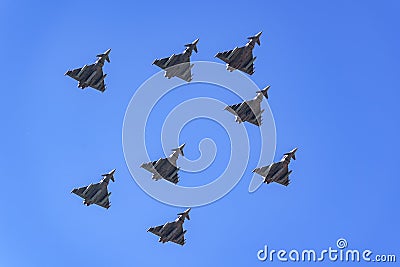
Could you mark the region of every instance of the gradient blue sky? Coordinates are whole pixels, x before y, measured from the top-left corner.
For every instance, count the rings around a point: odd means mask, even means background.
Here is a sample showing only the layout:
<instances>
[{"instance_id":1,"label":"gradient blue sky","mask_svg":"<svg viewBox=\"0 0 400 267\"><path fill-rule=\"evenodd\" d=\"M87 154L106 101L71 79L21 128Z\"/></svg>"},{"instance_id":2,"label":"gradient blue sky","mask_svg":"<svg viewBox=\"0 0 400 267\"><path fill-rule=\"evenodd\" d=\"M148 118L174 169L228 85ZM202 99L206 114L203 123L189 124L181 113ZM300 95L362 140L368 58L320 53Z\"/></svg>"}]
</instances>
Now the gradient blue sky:
<instances>
[{"instance_id":1,"label":"gradient blue sky","mask_svg":"<svg viewBox=\"0 0 400 267\"><path fill-rule=\"evenodd\" d=\"M322 249L333 246L339 237L346 237L350 248L370 249L377 253L393 253L400 257L398 197L400 184L396 163L399 151L398 86L400 51L399 18L400 4L396 1L255 1L251 3L228 1L143 2L125 1L2 1L0 5L1 97L1 125L2 213L0 221L0 267L41 266L176 266L180 264L188 266L281 266L276 262L259 262L255 253L266 244L275 249ZM234 190L222 199L210 205L193 209L190 221L186 222L187 244L183 247L172 244L161 244L146 229L173 219L182 209L161 204L145 194L134 182L125 164L121 142L122 123L129 100L141 83L159 70L151 64L154 59L182 51L183 45L199 37L199 53L193 55L192 60L212 60L216 52L244 45L247 36L264 31L261 39L262 45L256 48L256 71L252 78L261 88L271 83L270 102L277 128L277 158L295 146L299 146L298 159L292 163L292 184L286 188L275 184L265 185L253 195L247 192L250 176L245 176ZM79 90L75 81L63 75L67 69L93 62L96 54L112 47L111 63L105 66L108 90L103 94L91 89ZM85 185L100 179L100 174L113 168L117 168L116 183L110 184L112 206L108 211L95 206L85 207L79 198L69 193L73 187ZM224 145L223 134L218 134L218 126L199 121L197 127L187 127L182 137L194 135L194 145L187 147L187 157L194 159L199 156L196 141L209 136ZM207 177L211 177L225 166L223 160L208 170ZM301 266L347 266L352 264L338 263L297 264ZM188 90L201 90L199 85L187 86ZM227 100L222 91L217 97ZM225 150L219 149L222 158Z\"/></svg>"}]
</instances>

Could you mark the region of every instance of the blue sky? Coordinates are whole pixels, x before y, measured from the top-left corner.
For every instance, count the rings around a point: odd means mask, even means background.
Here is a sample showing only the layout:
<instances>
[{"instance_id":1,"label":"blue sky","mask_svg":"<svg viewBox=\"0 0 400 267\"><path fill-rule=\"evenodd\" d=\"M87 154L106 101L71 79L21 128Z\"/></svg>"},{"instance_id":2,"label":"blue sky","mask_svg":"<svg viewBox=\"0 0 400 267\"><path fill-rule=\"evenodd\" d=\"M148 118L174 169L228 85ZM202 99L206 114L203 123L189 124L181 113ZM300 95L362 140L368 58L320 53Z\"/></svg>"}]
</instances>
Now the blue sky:
<instances>
[{"instance_id":1,"label":"blue sky","mask_svg":"<svg viewBox=\"0 0 400 267\"><path fill-rule=\"evenodd\" d=\"M400 244L398 207L399 183L396 164L399 148L398 100L399 50L399 2L392 1L255 1L250 4L230 1L176 2L132 2L82 1L54 2L2 1L0 5L1 39L1 130L2 214L0 222L0 266L15 267L24 266L148 266L185 264L189 266L235 266L282 265L277 262L259 262L255 254L266 244L275 249L322 249L335 245L337 238L346 237L350 248L370 249L377 253L399 253ZM151 64L154 59L182 51L184 44L199 38L199 53L192 56L192 60L213 60L216 52L243 45L247 37L262 30L261 47L255 47L256 71L252 78L259 88L271 83L269 104L275 119L277 135L276 159L295 146L299 147L297 158L292 164L292 184L286 188L276 184L264 185L254 194L247 193L250 176L245 176L227 196L209 205L192 209L191 220L185 223L187 244L183 247L172 244L161 244L145 229L174 219L183 209L162 204L145 194L133 180L126 166L122 149L122 124L126 108L136 89L159 69ZM91 89L81 91L72 79L63 76L66 70L94 62L95 55L111 47L111 64L105 65L107 91L103 94ZM69 193L72 188L98 181L101 173L117 168L116 182L110 185L112 206L108 211L94 206L85 207L79 198ZM199 121L197 127L188 127L182 133L182 139L195 139L185 151L189 159L199 157L198 141L209 136L223 147L226 141L217 126L207 121ZM224 168L225 149L218 149L221 159L204 173L208 182ZM234 99L218 91L213 97L229 102ZM315 266L349 266L345 263L311 263ZM162 155L161 143L155 143L153 149L156 158ZM184 86L189 90L202 90L200 85ZM204 95L212 89L205 86Z\"/></svg>"}]
</instances>

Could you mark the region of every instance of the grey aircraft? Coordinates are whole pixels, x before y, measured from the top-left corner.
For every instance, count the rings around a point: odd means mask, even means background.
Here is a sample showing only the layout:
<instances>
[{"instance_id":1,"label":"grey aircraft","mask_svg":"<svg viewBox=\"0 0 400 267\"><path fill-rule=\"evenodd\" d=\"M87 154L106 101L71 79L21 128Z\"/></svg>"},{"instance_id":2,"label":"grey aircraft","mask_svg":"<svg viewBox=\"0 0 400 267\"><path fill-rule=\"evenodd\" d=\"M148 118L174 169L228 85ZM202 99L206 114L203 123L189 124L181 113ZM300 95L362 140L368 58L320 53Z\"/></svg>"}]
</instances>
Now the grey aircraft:
<instances>
[{"instance_id":1,"label":"grey aircraft","mask_svg":"<svg viewBox=\"0 0 400 267\"><path fill-rule=\"evenodd\" d=\"M73 193L83 198L84 199L83 203L87 206L92 204L96 204L107 209L111 206L109 200L109 196L111 195L111 191L109 194L107 187L111 179L115 183L114 177L115 169L106 174L102 174L103 178L99 183L94 184L90 184L89 186L78 188L73 189L71 193Z\"/></svg>"},{"instance_id":2,"label":"grey aircraft","mask_svg":"<svg viewBox=\"0 0 400 267\"><path fill-rule=\"evenodd\" d=\"M166 224L154 227L149 228L147 231L152 233L160 237L158 241L164 243L170 241L178 244L183 246L185 243L184 235L186 232L186 230L183 230L183 224L186 218L190 221L189 213L191 209L189 208L182 213L178 213L178 218L173 222L167 222Z\"/></svg>"},{"instance_id":3,"label":"grey aircraft","mask_svg":"<svg viewBox=\"0 0 400 267\"><path fill-rule=\"evenodd\" d=\"M98 59L94 64L89 65L85 65L81 68L70 70L64 74L67 75L78 81L78 88L84 89L87 87L91 87L102 92L106 91L106 87L104 81L107 74L103 74L102 68L105 61L110 62L109 55L111 49L109 49L102 54L97 55Z\"/></svg>"},{"instance_id":4,"label":"grey aircraft","mask_svg":"<svg viewBox=\"0 0 400 267\"><path fill-rule=\"evenodd\" d=\"M249 41L245 46L241 47L236 47L232 50L217 53L215 56L225 62L228 70L232 72L233 70L237 69L251 75L253 74L255 69L253 63L257 57L253 57L252 51L254 48L256 43L260 46L260 37L262 33L261 31L254 36L248 37Z\"/></svg>"},{"instance_id":5,"label":"grey aircraft","mask_svg":"<svg viewBox=\"0 0 400 267\"><path fill-rule=\"evenodd\" d=\"M261 103L264 95L268 100L268 91L271 86L267 86L264 90L258 91L256 96L254 99L225 107L225 109L231 113L236 116L235 121L239 123L246 121L255 125L260 126L262 122L261 116L265 109L261 110Z\"/></svg>"},{"instance_id":6,"label":"grey aircraft","mask_svg":"<svg viewBox=\"0 0 400 267\"><path fill-rule=\"evenodd\" d=\"M272 182L276 182L282 185L287 186L290 184L289 176L292 172L292 170L288 171L288 166L292 157L294 160L296 159L295 154L296 150L297 152L297 147L289 152L284 154L283 158L278 162L274 163L270 165L254 169L253 172L257 173L265 178L264 183L268 184Z\"/></svg>"},{"instance_id":7,"label":"grey aircraft","mask_svg":"<svg viewBox=\"0 0 400 267\"><path fill-rule=\"evenodd\" d=\"M159 160L142 164L141 167L152 173L153 173L152 179L156 180L164 179L172 183L177 184L179 180L178 172L180 168L177 167L176 164L179 154L184 155L183 149L185 145L185 143L177 148L171 150L174 152L167 158L160 158Z\"/></svg>"},{"instance_id":8,"label":"grey aircraft","mask_svg":"<svg viewBox=\"0 0 400 267\"><path fill-rule=\"evenodd\" d=\"M196 53L198 52L197 48L197 44L200 39L196 39L196 40L189 44L185 45L186 49L180 54L176 55L174 54L169 57L160 59L156 59L152 64L156 65L162 69L166 70L164 76L169 79L176 76L188 82L192 80L191 70L194 64L190 64L190 59L193 49Z\"/></svg>"}]
</instances>

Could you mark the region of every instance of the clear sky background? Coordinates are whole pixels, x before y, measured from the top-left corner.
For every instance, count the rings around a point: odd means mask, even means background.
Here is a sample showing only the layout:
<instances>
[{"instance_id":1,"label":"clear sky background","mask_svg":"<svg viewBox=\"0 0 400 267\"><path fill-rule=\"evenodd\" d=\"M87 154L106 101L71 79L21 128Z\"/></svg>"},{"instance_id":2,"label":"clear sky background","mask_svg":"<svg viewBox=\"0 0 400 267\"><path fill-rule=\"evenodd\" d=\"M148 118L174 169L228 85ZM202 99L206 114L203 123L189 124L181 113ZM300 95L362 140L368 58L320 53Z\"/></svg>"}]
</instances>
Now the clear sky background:
<instances>
[{"instance_id":1,"label":"clear sky background","mask_svg":"<svg viewBox=\"0 0 400 267\"><path fill-rule=\"evenodd\" d=\"M399 18L400 4L396 1L255 1L251 3L228 1L145 1L138 3L131 1L2 1L0 5L1 97L1 159L2 181L0 229L0 267L48 266L234 266L283 265L277 262L259 262L255 253L266 245L274 249L324 249L335 245L337 238L346 237L350 248L370 249L377 253L395 253L400 258L399 178L397 164L400 149L399 138L398 84L400 51ZM154 59L181 52L184 44L199 38L199 53L192 56L192 60L219 60L212 58L217 52L244 45L247 37L262 30L261 46L254 49L256 71L252 78L259 88L271 83L269 104L273 112L277 130L276 160L295 146L299 147L296 161L291 162L292 184L286 188L276 184L264 185L254 194L247 193L250 177L245 175L237 187L221 200L209 205L192 209L190 221L185 222L187 245L159 244L156 236L146 232L146 228L174 220L183 209L162 204L145 194L133 180L125 164L121 143L122 123L128 103L137 88L159 69L151 64ZM103 94L90 88L82 91L74 80L63 75L66 70L94 62L95 55L111 47L111 64L105 64L107 91ZM182 139L194 138L185 151L189 159L196 159L199 155L196 142L206 137L214 138L222 158L203 174L208 182L224 168L226 136L217 126L207 121L199 121L196 127L186 127ZM112 207L108 210L95 206L86 207L78 197L70 193L71 189L99 181L101 173L117 168L115 183L110 184ZM156 159L162 155L161 145L158 138L152 148ZM349 266L345 263L297 264L301 266ZM221 91L213 96L229 102L230 98ZM189 90L201 90L201 85L185 86ZM182 180L189 179L190 175L181 174Z\"/></svg>"}]
</instances>

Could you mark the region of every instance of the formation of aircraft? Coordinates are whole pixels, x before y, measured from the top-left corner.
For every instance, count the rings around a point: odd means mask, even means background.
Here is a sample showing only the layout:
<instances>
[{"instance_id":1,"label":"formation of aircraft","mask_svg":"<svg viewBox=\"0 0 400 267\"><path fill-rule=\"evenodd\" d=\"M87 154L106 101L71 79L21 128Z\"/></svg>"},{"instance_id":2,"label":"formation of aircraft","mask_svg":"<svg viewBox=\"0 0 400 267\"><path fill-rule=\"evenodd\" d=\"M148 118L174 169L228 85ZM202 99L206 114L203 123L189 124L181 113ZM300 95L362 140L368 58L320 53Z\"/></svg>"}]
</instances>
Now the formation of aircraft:
<instances>
[{"instance_id":1,"label":"formation of aircraft","mask_svg":"<svg viewBox=\"0 0 400 267\"><path fill-rule=\"evenodd\" d=\"M253 74L255 69L253 64L256 58L253 55L253 50L256 44L260 45L260 38L262 31L255 35L247 38L250 39L244 47L237 47L228 51L217 53L215 56L226 63L228 71L238 70L251 75ZM103 92L107 89L104 80L107 74L103 74L103 68L105 61L110 62L109 56L111 49L107 49L104 53L97 55L98 59L95 63L68 71L64 74L78 81L78 87L82 89L90 87ZM168 57L154 60L153 64L165 70L165 76L169 79L173 77L177 77L188 82L192 81L192 75L191 70L193 66L190 61L191 56L193 51L198 52L197 45L199 38L190 43L185 45L185 49L182 53ZM159 158L158 160L145 163L139 166L152 173L152 179L156 181L161 180L175 184L179 182L177 162L179 155L185 156L183 150L186 144L183 144L177 148L171 150L174 151L166 158ZM263 109L261 109L261 104L264 97L268 100L268 92L270 85L257 92L257 95L253 99L227 106L224 108L235 116L235 121L239 123L248 122L257 126L261 126ZM103 174L101 182L78 188L74 188L71 193L73 193L84 199L83 201L84 205L89 206L95 204L104 208L108 209L111 205L109 198L112 193L107 191L110 180L115 181L114 177L115 169L108 173ZM252 171L264 177L264 183L268 184L274 182L287 186L290 184L289 176L292 172L288 167L290 163L291 159L296 159L295 155L297 147L289 152L284 154L283 158L278 162L273 163L267 166L257 168ZM181 245L185 245L185 236L186 230L183 229L183 225L186 219L190 220L189 213L191 209L189 208L182 213L178 213L178 217L175 221L166 223L158 226L149 228L147 231L159 236L159 242L165 243L172 242Z\"/></svg>"},{"instance_id":2,"label":"formation of aircraft","mask_svg":"<svg viewBox=\"0 0 400 267\"><path fill-rule=\"evenodd\" d=\"M197 45L199 38L190 43L185 45L185 50L179 54L173 54L169 57L154 60L152 64L157 66L165 70L165 76L169 79L173 77L177 77L188 82L192 80L191 68L195 65L190 63L190 59L193 51L198 52ZM244 47L236 47L231 50L217 53L215 56L225 62L229 71L239 70L251 75L255 72L254 63L256 57L253 57L253 50L256 44L260 45L260 37L263 32L260 32L251 37L248 37L249 41ZM109 54L112 49L109 49L101 54L97 55L98 59L95 63L71 70L69 70L64 74L78 81L78 87L84 89L87 87L91 87L102 92L106 90L104 80L107 74L103 74L103 68L105 61L110 62Z\"/></svg>"}]
</instances>

